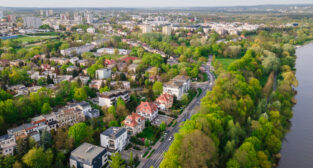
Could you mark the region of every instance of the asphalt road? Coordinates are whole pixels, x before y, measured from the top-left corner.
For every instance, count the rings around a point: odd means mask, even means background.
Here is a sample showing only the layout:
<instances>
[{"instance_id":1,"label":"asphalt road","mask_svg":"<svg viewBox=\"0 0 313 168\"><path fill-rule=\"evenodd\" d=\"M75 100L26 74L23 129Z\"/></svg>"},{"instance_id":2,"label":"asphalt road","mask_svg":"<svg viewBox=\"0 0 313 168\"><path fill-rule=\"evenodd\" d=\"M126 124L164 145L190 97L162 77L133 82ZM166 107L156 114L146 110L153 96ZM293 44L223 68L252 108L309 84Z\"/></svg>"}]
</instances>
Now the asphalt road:
<instances>
[{"instance_id":1,"label":"asphalt road","mask_svg":"<svg viewBox=\"0 0 313 168\"><path fill-rule=\"evenodd\" d=\"M154 153L153 153L149 159L142 161L144 162L138 166L141 168L149 168L152 166L155 168L159 167L163 159L163 153L167 151L173 140L173 138L169 138L174 136L173 135L179 131L179 128L181 124L181 122L185 121L186 119L190 119L191 116L197 112L196 107L200 106L200 101L206 94L208 90L211 90L214 84L214 75L209 71L210 60L206 66L206 71L208 75L209 79L209 81L198 87L202 89L202 91L201 95L193 99L193 100L185 109L181 115L177 118L177 122L176 126L171 129L165 137L163 142L156 148Z\"/></svg>"}]
</instances>

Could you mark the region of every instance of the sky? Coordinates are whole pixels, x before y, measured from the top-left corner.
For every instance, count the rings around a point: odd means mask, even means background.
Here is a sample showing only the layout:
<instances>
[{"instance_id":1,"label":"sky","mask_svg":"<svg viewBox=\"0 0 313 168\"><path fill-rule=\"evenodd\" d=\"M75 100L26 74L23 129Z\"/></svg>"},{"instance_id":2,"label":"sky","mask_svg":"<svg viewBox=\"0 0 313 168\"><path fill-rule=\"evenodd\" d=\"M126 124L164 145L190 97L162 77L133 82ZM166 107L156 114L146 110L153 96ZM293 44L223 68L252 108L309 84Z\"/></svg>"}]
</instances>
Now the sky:
<instances>
[{"instance_id":1,"label":"sky","mask_svg":"<svg viewBox=\"0 0 313 168\"><path fill-rule=\"evenodd\" d=\"M213 7L220 6L248 6L252 5L273 4L313 4L313 0L0 0L0 6L11 7L208 7L215 6Z\"/></svg>"}]
</instances>

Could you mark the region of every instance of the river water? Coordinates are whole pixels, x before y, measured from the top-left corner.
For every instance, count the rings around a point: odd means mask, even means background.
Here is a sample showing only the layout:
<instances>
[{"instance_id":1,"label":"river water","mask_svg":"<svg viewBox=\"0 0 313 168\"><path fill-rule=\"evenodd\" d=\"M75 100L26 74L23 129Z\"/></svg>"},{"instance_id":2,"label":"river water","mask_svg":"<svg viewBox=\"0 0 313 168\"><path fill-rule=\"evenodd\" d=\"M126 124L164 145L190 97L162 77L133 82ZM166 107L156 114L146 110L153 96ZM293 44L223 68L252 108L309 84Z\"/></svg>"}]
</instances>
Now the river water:
<instances>
[{"instance_id":1,"label":"river water","mask_svg":"<svg viewBox=\"0 0 313 168\"><path fill-rule=\"evenodd\" d=\"M299 83L296 96L297 102L293 109L294 115L291 121L292 125L289 132L286 135L282 145L281 155L281 159L279 163L279 168L313 168L313 43L312 43L297 49L296 53L297 57L296 66L296 76Z\"/></svg>"}]
</instances>

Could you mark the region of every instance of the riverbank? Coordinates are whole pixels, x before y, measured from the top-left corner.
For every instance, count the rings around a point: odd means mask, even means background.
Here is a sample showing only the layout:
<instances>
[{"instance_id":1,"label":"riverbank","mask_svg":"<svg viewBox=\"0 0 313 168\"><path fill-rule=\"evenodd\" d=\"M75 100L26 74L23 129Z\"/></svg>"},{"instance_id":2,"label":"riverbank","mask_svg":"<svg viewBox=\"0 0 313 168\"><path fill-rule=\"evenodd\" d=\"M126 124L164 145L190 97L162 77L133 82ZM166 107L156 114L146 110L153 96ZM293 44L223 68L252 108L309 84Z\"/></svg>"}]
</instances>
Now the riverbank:
<instances>
[{"instance_id":1,"label":"riverbank","mask_svg":"<svg viewBox=\"0 0 313 168\"><path fill-rule=\"evenodd\" d=\"M312 104L313 96L313 91L312 87L313 83L313 79L311 78L313 70L311 64L313 61L313 45L312 40L311 42L298 48L296 52L297 57L296 66L296 77L299 81L299 85L297 89L297 94L294 99L297 99L297 104L293 108L293 118L290 120L291 124L290 130L286 134L282 145L281 154L281 159L279 163L279 168L291 168L298 167L300 168L313 167L313 162L312 158L313 154L313 108Z\"/></svg>"}]
</instances>

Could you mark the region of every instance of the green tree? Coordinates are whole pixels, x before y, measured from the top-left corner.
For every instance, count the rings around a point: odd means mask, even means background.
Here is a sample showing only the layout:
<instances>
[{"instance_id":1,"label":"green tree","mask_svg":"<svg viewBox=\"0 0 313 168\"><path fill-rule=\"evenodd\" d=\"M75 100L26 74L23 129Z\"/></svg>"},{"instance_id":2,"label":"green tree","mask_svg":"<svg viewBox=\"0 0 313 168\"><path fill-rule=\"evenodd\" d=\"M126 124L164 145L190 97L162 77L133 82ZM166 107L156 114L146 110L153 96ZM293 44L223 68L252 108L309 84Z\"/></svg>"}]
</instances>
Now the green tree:
<instances>
[{"instance_id":1,"label":"green tree","mask_svg":"<svg viewBox=\"0 0 313 168\"><path fill-rule=\"evenodd\" d=\"M49 114L51 112L51 108L49 103L44 103L41 109L41 114Z\"/></svg>"},{"instance_id":2,"label":"green tree","mask_svg":"<svg viewBox=\"0 0 313 168\"><path fill-rule=\"evenodd\" d=\"M75 89L74 98L75 100L80 101L87 100L88 97L86 92L84 88L77 88Z\"/></svg>"},{"instance_id":3,"label":"green tree","mask_svg":"<svg viewBox=\"0 0 313 168\"><path fill-rule=\"evenodd\" d=\"M163 83L158 81L156 81L153 85L153 89L152 87L154 95L156 96L160 95L163 91Z\"/></svg>"},{"instance_id":4,"label":"green tree","mask_svg":"<svg viewBox=\"0 0 313 168\"><path fill-rule=\"evenodd\" d=\"M110 91L110 88L107 86L100 88L99 92L101 93Z\"/></svg>"},{"instance_id":5,"label":"green tree","mask_svg":"<svg viewBox=\"0 0 313 168\"><path fill-rule=\"evenodd\" d=\"M129 158L129 165L132 167L134 167L134 161L133 152L131 150Z\"/></svg>"},{"instance_id":6,"label":"green tree","mask_svg":"<svg viewBox=\"0 0 313 168\"><path fill-rule=\"evenodd\" d=\"M69 128L68 135L71 139L72 137L76 146L80 144L82 141L83 140L89 136L90 134L88 127L85 123L77 123L75 124Z\"/></svg>"},{"instance_id":7,"label":"green tree","mask_svg":"<svg viewBox=\"0 0 313 168\"><path fill-rule=\"evenodd\" d=\"M52 137L51 133L47 131L43 131L41 134L40 140L40 144L43 149L45 150L51 147L52 145Z\"/></svg>"},{"instance_id":8,"label":"green tree","mask_svg":"<svg viewBox=\"0 0 313 168\"><path fill-rule=\"evenodd\" d=\"M161 131L165 131L166 129L166 125L164 121L160 124L160 129Z\"/></svg>"},{"instance_id":9,"label":"green tree","mask_svg":"<svg viewBox=\"0 0 313 168\"><path fill-rule=\"evenodd\" d=\"M28 167L37 168L50 167L53 160L53 154L51 150L44 151L42 148L34 148L30 150L29 150L27 154L23 156L22 160Z\"/></svg>"},{"instance_id":10,"label":"green tree","mask_svg":"<svg viewBox=\"0 0 313 168\"><path fill-rule=\"evenodd\" d=\"M124 168L125 166L124 161L119 153L115 153L111 155L111 161L109 161L109 166L112 168Z\"/></svg>"}]
</instances>

